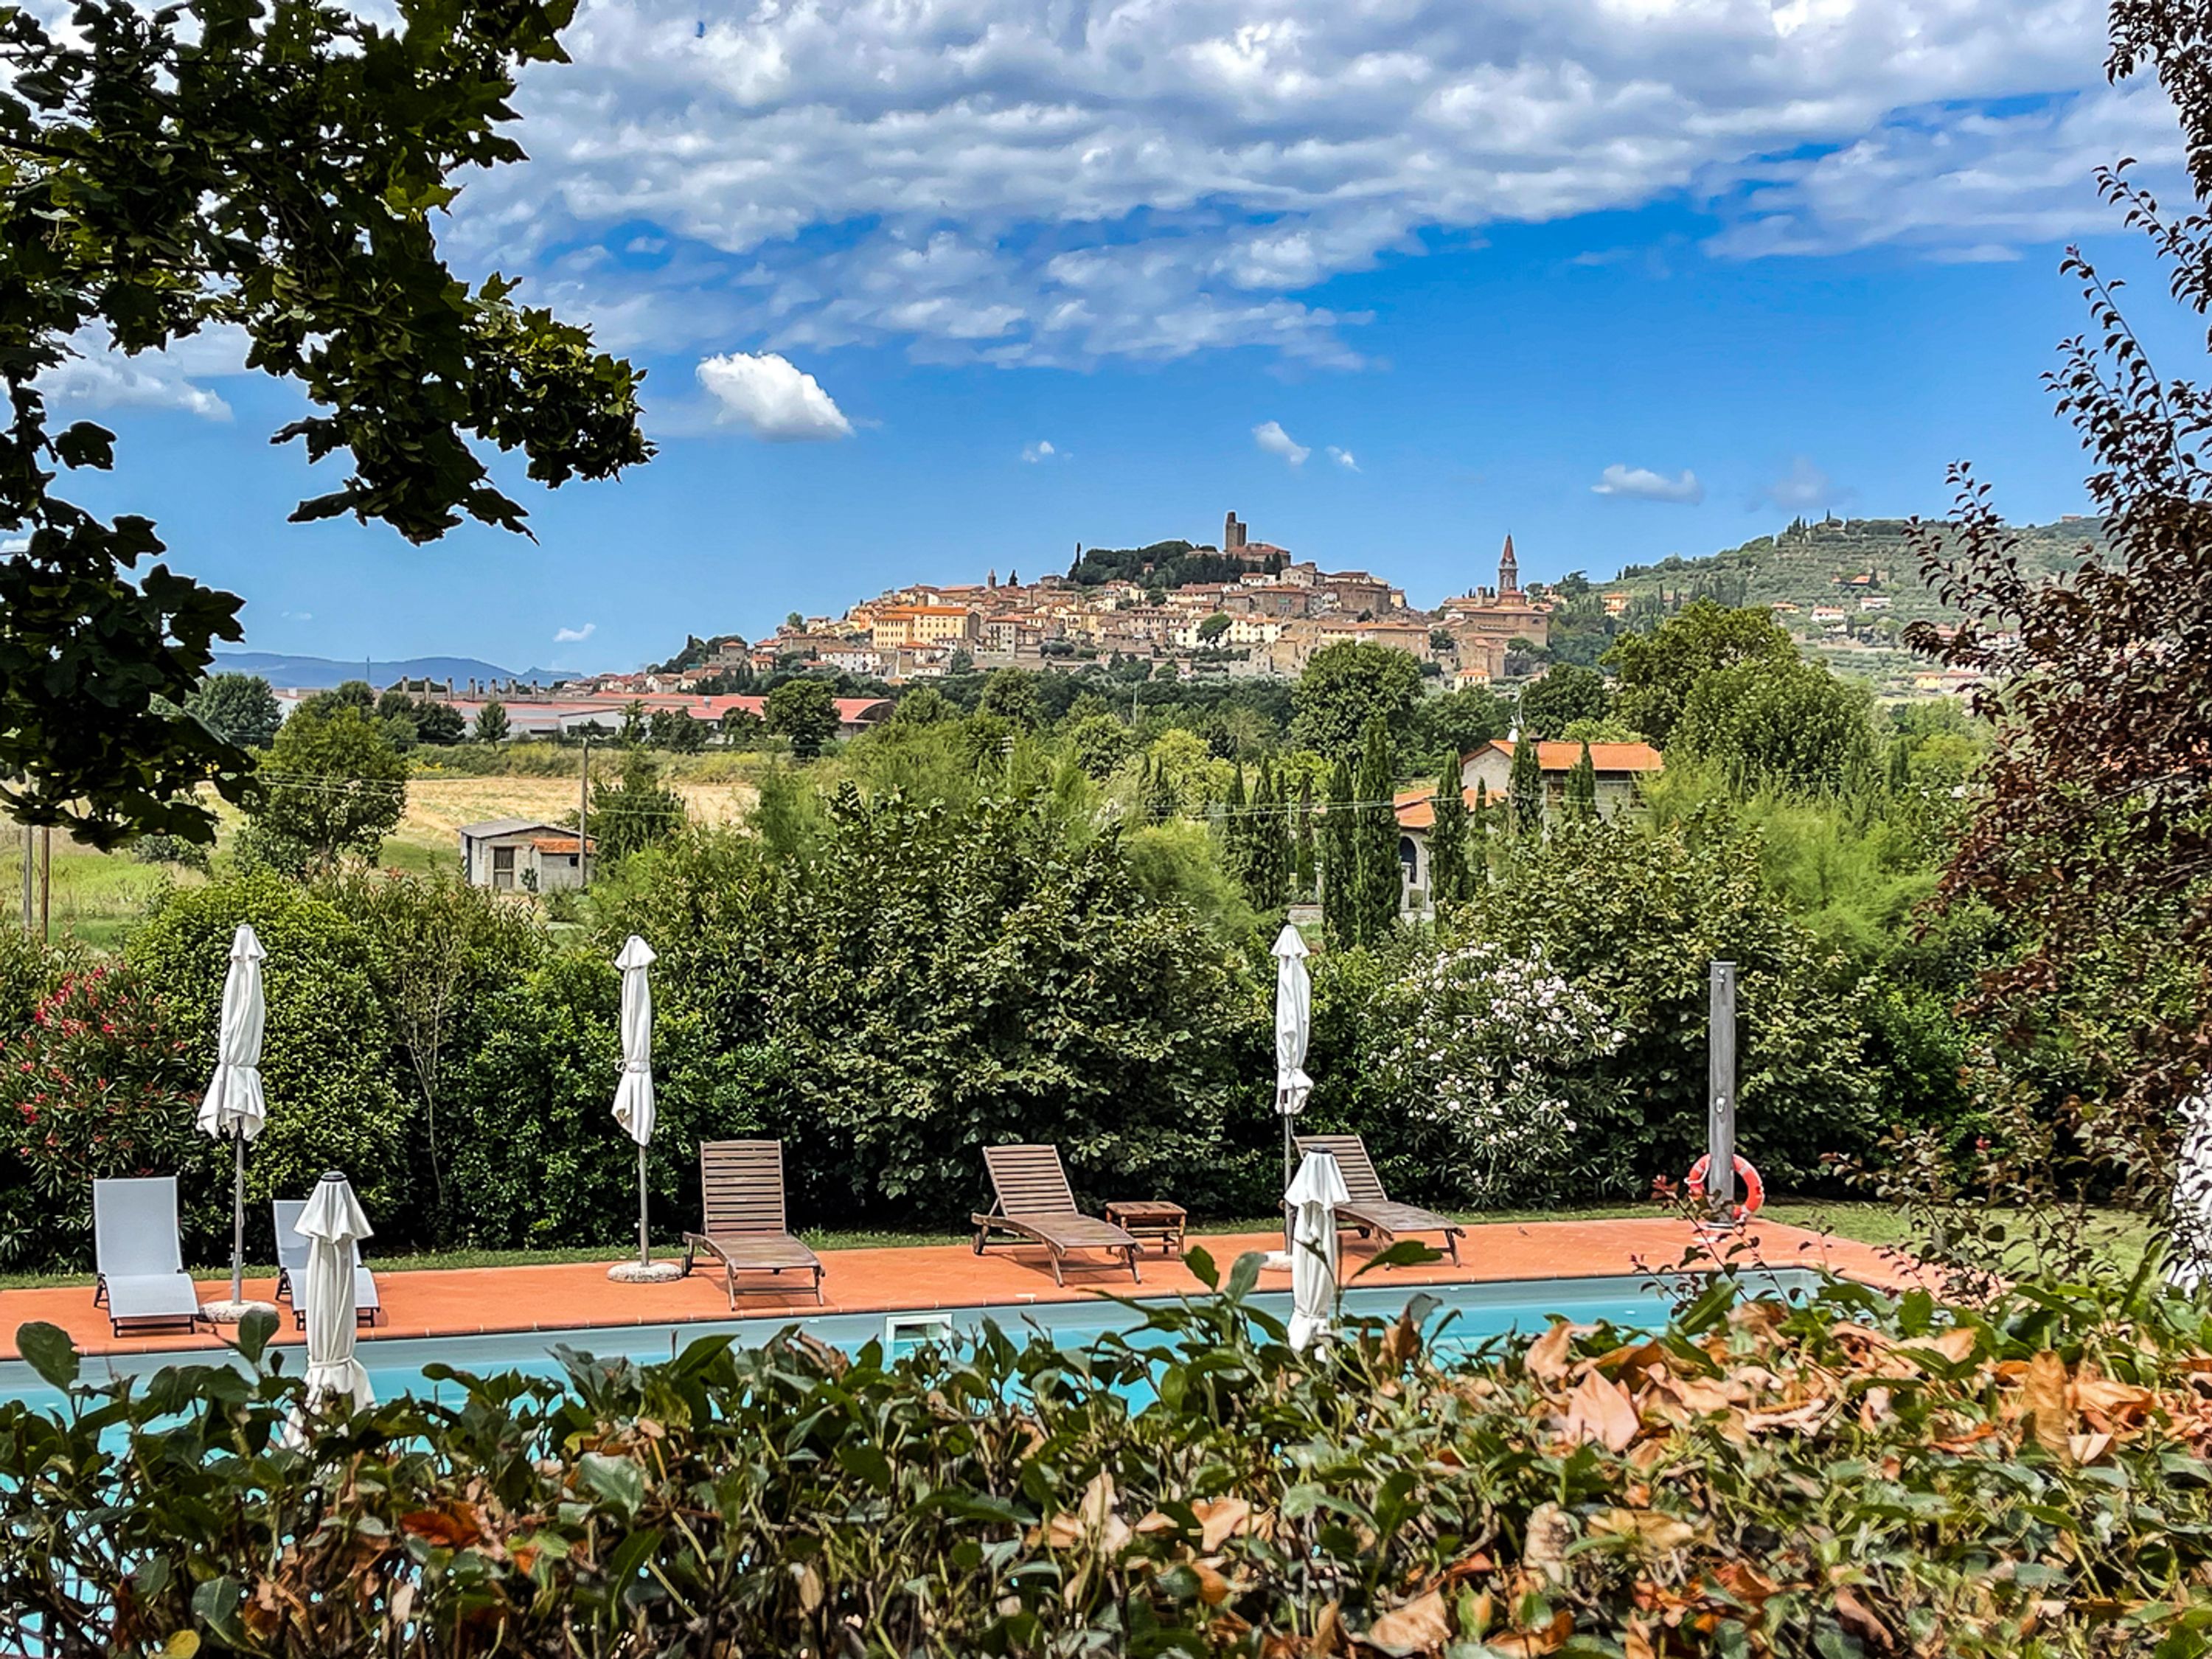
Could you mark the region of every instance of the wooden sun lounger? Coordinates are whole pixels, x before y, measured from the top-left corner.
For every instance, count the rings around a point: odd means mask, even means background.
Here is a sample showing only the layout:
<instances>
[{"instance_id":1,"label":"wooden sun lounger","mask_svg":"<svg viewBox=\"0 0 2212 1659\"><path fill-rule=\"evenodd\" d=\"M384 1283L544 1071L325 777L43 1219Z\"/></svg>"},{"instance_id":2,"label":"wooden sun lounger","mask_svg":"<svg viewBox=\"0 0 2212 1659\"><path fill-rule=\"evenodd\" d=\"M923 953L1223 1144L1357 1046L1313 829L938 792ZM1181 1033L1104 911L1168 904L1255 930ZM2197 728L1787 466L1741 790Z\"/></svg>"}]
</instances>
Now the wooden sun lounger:
<instances>
[{"instance_id":1,"label":"wooden sun lounger","mask_svg":"<svg viewBox=\"0 0 2212 1659\"><path fill-rule=\"evenodd\" d=\"M984 1157L995 1197L993 1212L972 1214L975 1252L981 1256L994 1231L1010 1234L1023 1241L1042 1244L1048 1250L1056 1285L1064 1285L1063 1261L1068 1250L1098 1249L1124 1256L1134 1282L1141 1282L1138 1264L1139 1240L1121 1227L1081 1213L1074 1201L1056 1146L1015 1145L984 1148Z\"/></svg>"},{"instance_id":2,"label":"wooden sun lounger","mask_svg":"<svg viewBox=\"0 0 2212 1659\"><path fill-rule=\"evenodd\" d=\"M1349 1194L1349 1201L1335 1206L1339 1226L1352 1225L1363 1238L1371 1232L1380 1235L1385 1247L1395 1236L1439 1231L1453 1263L1459 1263L1457 1241L1466 1230L1459 1224L1431 1211L1389 1200L1359 1135L1299 1136L1296 1142L1301 1154L1315 1151L1328 1152L1335 1159Z\"/></svg>"},{"instance_id":3,"label":"wooden sun lounger","mask_svg":"<svg viewBox=\"0 0 2212 1659\"><path fill-rule=\"evenodd\" d=\"M816 1254L787 1231L781 1140L734 1140L702 1143L700 1153L703 1196L702 1231L685 1233L683 1269L688 1276L697 1255L710 1255L723 1264L730 1308L734 1309L738 1273L810 1273L817 1304L822 1303L823 1266Z\"/></svg>"}]
</instances>

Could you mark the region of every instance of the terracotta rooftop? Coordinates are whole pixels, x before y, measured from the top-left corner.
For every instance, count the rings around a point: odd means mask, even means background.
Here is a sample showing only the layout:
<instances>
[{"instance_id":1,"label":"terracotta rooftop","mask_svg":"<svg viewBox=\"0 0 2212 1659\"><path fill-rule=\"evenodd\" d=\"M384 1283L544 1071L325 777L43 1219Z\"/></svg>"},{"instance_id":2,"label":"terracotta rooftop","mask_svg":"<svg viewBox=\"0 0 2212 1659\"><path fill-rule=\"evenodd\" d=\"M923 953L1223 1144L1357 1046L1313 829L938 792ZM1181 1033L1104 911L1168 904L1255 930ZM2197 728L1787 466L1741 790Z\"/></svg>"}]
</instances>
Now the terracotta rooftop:
<instances>
[{"instance_id":1,"label":"terracotta rooftop","mask_svg":"<svg viewBox=\"0 0 2212 1659\"><path fill-rule=\"evenodd\" d=\"M627 1286L609 1281L605 1267L623 1254L611 1246L604 1262L378 1273L385 1322L361 1334L364 1344L392 1338L618 1328L818 1311L806 1291L741 1290L733 1316L720 1280L707 1270L665 1285ZM1099 1294L1159 1296L1201 1293L1203 1288L1182 1261L1153 1252L1142 1259L1142 1285L1132 1287L1124 1268L1069 1264L1067 1285L1056 1287L1042 1249L996 1247L981 1259L965 1245L825 1250L824 1312L883 1312L1084 1300ZM1392 1269L1362 1282L1388 1285L1562 1279L1636 1274L1672 1268L1698 1249L1689 1224L1674 1217L1471 1226L1462 1247L1462 1261ZM14 1334L23 1322L41 1320L63 1328L85 1353L207 1349L217 1344L210 1330L116 1337L88 1285L0 1291L0 1358L19 1358ZM1878 1285L1900 1283L1899 1267L1873 1248L1777 1224L1755 1223L1741 1242L1748 1260L1774 1268L1824 1268ZM1280 1249L1279 1234L1193 1236L1224 1270L1240 1253ZM1348 1279L1375 1247L1345 1236L1343 1272ZM228 1295L228 1276L201 1282L203 1301ZM1288 1272L1262 1273L1261 1289L1288 1290ZM270 1300L274 1281L247 1279L247 1296ZM276 1340L289 1345L304 1340L287 1316Z\"/></svg>"}]
</instances>

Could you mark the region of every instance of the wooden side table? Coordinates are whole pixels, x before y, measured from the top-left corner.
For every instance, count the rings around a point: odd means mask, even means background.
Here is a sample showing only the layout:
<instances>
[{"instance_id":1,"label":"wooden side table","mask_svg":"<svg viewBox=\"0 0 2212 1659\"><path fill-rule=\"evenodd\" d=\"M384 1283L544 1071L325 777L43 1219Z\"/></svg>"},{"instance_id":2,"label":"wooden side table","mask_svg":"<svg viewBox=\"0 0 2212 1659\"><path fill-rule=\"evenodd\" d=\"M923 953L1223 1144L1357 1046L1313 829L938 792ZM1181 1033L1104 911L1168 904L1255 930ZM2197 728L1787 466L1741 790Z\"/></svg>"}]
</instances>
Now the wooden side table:
<instances>
[{"instance_id":1,"label":"wooden side table","mask_svg":"<svg viewBox=\"0 0 2212 1659\"><path fill-rule=\"evenodd\" d=\"M1184 1241L1188 1213L1182 1206L1170 1202L1152 1200L1122 1200L1106 1203L1103 1212L1104 1219L1140 1239L1159 1238L1164 1255L1179 1254Z\"/></svg>"}]
</instances>

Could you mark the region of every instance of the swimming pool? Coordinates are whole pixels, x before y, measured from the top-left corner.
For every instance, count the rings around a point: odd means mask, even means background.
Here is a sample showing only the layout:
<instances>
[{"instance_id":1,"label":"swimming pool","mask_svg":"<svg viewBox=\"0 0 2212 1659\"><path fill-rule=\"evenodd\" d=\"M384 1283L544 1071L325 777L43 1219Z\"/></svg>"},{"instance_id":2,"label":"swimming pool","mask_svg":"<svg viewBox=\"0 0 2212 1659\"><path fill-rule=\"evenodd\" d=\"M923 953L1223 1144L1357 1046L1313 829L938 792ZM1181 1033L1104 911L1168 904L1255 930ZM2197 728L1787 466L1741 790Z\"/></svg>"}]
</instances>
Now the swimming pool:
<instances>
[{"instance_id":1,"label":"swimming pool","mask_svg":"<svg viewBox=\"0 0 2212 1659\"><path fill-rule=\"evenodd\" d=\"M1042 1334L1060 1347L1081 1349L1110 1333L1129 1333L1139 1320L1115 1302L1083 1301L994 1305L896 1312L779 1314L719 1321L420 1338L363 1340L359 1352L378 1397L460 1395L459 1385L425 1379L422 1368L434 1363L474 1373L510 1371L550 1378L562 1374L550 1351L558 1346L640 1362L665 1361L699 1338L729 1335L741 1346L758 1346L792 1328L848 1353L878 1340L893 1354L926 1342L959 1342L993 1322L1011 1335ZM1344 1318L1395 1319L1417 1295L1437 1304L1425 1324L1442 1352L1463 1352L1510 1334L1535 1334L1553 1317L1641 1329L1665 1323L1671 1302L1651 1279L1620 1277L1355 1287L1344 1291L1340 1305ZM218 1362L223 1351L212 1348L87 1356L82 1375L88 1384L175 1364ZM20 1360L0 1360L0 1395L55 1411L62 1399ZM1784 1270L1745 1276L1747 1293L1796 1297L1820 1282L1811 1273ZM1287 1292L1259 1292L1249 1304L1286 1321L1291 1307ZM295 1345L281 1349L288 1372L304 1364L304 1351ZM1173 1304L1171 1298L1140 1298L1139 1305Z\"/></svg>"}]
</instances>

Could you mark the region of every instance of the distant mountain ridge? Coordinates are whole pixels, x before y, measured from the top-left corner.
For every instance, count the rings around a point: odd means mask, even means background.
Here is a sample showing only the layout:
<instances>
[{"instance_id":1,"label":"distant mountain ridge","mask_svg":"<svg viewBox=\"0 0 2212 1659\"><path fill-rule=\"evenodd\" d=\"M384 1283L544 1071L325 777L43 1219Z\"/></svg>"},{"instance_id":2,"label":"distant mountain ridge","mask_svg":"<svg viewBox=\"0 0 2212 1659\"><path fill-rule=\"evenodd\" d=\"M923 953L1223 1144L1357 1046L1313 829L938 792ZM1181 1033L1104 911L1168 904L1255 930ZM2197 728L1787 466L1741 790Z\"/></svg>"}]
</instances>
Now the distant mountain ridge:
<instances>
[{"instance_id":1,"label":"distant mountain ridge","mask_svg":"<svg viewBox=\"0 0 2212 1659\"><path fill-rule=\"evenodd\" d=\"M218 650L214 653L216 671L258 675L279 688L328 689L349 680L366 678L379 687L403 679L453 680L458 686L470 681L516 681L543 685L583 676L577 671L535 668L520 673L480 659L467 657L434 656L392 660L344 661L314 656Z\"/></svg>"}]
</instances>

